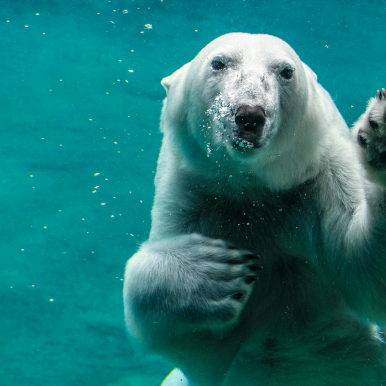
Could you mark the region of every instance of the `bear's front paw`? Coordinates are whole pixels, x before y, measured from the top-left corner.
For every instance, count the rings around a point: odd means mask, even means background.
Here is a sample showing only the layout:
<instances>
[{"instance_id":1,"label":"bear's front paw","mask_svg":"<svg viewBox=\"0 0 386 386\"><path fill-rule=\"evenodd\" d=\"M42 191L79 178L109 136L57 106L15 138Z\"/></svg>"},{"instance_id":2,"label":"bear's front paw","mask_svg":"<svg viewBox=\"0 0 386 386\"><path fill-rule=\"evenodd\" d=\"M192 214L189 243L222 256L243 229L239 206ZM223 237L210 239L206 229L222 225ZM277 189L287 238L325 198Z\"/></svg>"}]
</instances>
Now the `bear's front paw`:
<instances>
[{"instance_id":1,"label":"bear's front paw","mask_svg":"<svg viewBox=\"0 0 386 386\"><path fill-rule=\"evenodd\" d=\"M360 118L354 126L353 133L360 148L361 160L368 173L369 180L386 186L386 90L383 88L377 91L377 97L371 99L365 112Z\"/></svg>"},{"instance_id":2,"label":"bear's front paw","mask_svg":"<svg viewBox=\"0 0 386 386\"><path fill-rule=\"evenodd\" d=\"M197 234L191 235L181 236L168 245L168 254L177 256L177 264L175 275L181 278L182 282L178 290L179 297L173 303L176 313L184 318L186 322L212 329L217 329L236 323L252 291L253 284L257 279L257 272L262 269L258 262L259 257L249 251L240 249L223 240L210 238Z\"/></svg>"}]
</instances>

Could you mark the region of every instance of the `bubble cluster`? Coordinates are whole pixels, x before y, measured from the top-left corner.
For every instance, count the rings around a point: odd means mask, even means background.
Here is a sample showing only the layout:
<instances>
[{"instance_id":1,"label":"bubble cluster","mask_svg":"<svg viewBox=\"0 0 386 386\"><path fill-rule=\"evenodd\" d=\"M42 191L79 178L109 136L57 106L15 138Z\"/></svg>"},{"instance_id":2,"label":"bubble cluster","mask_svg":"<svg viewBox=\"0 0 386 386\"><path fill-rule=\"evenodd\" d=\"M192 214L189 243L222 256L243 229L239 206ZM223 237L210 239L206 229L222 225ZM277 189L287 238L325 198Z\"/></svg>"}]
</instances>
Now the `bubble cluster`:
<instances>
[{"instance_id":1,"label":"bubble cluster","mask_svg":"<svg viewBox=\"0 0 386 386\"><path fill-rule=\"evenodd\" d=\"M215 97L211 106L206 112L207 116L212 116L214 120L219 120L226 117L230 115L231 109L230 103L226 105L224 101L221 92L216 98Z\"/></svg>"},{"instance_id":2,"label":"bubble cluster","mask_svg":"<svg viewBox=\"0 0 386 386\"><path fill-rule=\"evenodd\" d=\"M239 148L246 149L250 149L254 148L254 144L246 140L242 140L240 141L236 141L234 145L234 146L238 146Z\"/></svg>"},{"instance_id":3,"label":"bubble cluster","mask_svg":"<svg viewBox=\"0 0 386 386\"><path fill-rule=\"evenodd\" d=\"M211 147L211 143L207 143L206 146L207 153L207 157L208 157L212 154L213 150Z\"/></svg>"},{"instance_id":4,"label":"bubble cluster","mask_svg":"<svg viewBox=\"0 0 386 386\"><path fill-rule=\"evenodd\" d=\"M201 125L201 130L204 134L205 137L210 138L212 133L217 137L221 138L223 145L230 141L231 135L232 130L235 130L234 123L234 117L232 114L232 107L230 103L225 103L222 93L219 93L213 100L210 108L206 111L206 115L210 118L210 122L205 124ZM207 156L209 157L213 152L218 150L221 144L217 142L217 146L213 147L211 143L206 143Z\"/></svg>"}]
</instances>

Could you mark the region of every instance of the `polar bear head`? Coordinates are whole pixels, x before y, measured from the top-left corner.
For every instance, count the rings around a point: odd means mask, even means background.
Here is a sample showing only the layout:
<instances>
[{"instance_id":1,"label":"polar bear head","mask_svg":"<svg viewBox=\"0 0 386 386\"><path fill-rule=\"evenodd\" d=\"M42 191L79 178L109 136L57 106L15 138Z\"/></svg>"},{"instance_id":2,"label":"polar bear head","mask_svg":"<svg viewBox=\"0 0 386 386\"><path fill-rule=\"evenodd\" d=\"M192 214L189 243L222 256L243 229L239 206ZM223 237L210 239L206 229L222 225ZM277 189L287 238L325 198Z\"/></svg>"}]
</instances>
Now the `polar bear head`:
<instances>
[{"instance_id":1,"label":"polar bear head","mask_svg":"<svg viewBox=\"0 0 386 386\"><path fill-rule=\"evenodd\" d=\"M183 150L183 156L189 158L189 162L201 167L205 157L225 165L241 163L256 174L267 175L268 165L271 173L275 168L283 175L294 174L299 175L299 167L308 164L317 151L315 143L319 145L317 123L323 121L323 111L318 111L319 93L314 91L317 84L315 75L299 58L292 48L279 38L267 35L254 35L242 33L232 33L220 37L211 42L191 61L161 82L167 92L161 122L161 131ZM275 175L273 179L277 180L281 176ZM293 167L287 170L290 163ZM314 94L311 102L310 94Z\"/></svg>"}]
</instances>

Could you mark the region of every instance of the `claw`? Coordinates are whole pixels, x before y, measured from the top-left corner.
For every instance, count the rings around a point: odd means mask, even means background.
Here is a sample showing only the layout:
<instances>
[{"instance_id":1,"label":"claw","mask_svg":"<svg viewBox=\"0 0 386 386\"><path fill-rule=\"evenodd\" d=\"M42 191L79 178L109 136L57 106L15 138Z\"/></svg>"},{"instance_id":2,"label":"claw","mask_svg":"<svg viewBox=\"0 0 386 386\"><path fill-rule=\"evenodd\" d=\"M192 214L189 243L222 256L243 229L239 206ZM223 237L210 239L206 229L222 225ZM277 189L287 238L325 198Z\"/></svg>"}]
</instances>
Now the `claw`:
<instances>
[{"instance_id":1,"label":"claw","mask_svg":"<svg viewBox=\"0 0 386 386\"><path fill-rule=\"evenodd\" d=\"M245 254L244 257L250 259L259 259L260 257L258 255L252 254Z\"/></svg>"},{"instance_id":2,"label":"claw","mask_svg":"<svg viewBox=\"0 0 386 386\"><path fill-rule=\"evenodd\" d=\"M377 90L377 99L380 100L382 99L382 95L380 90Z\"/></svg>"},{"instance_id":3,"label":"claw","mask_svg":"<svg viewBox=\"0 0 386 386\"><path fill-rule=\"evenodd\" d=\"M256 276L249 276L245 278L245 282L248 284L251 284L257 280L259 278Z\"/></svg>"},{"instance_id":4,"label":"claw","mask_svg":"<svg viewBox=\"0 0 386 386\"><path fill-rule=\"evenodd\" d=\"M253 264L248 267L253 271L255 271L262 270L263 268L262 266L255 264Z\"/></svg>"},{"instance_id":5,"label":"claw","mask_svg":"<svg viewBox=\"0 0 386 386\"><path fill-rule=\"evenodd\" d=\"M381 92L380 90L377 90L377 98L378 100L382 100L383 97L386 101L386 92L385 88L382 88Z\"/></svg>"},{"instance_id":6,"label":"claw","mask_svg":"<svg viewBox=\"0 0 386 386\"><path fill-rule=\"evenodd\" d=\"M243 298L244 294L242 293L236 293L231 296L234 300L241 300Z\"/></svg>"},{"instance_id":7,"label":"claw","mask_svg":"<svg viewBox=\"0 0 386 386\"><path fill-rule=\"evenodd\" d=\"M386 100L386 92L385 88L382 88L383 95Z\"/></svg>"}]
</instances>

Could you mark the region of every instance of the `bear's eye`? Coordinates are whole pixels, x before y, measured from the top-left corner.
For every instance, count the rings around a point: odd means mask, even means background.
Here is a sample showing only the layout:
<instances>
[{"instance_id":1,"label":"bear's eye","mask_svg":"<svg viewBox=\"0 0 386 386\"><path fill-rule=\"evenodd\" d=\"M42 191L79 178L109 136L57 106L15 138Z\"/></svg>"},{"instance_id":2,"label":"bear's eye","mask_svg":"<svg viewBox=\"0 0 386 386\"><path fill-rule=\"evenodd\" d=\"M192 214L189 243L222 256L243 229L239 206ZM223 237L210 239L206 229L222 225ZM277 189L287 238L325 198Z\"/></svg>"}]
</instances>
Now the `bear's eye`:
<instances>
[{"instance_id":1,"label":"bear's eye","mask_svg":"<svg viewBox=\"0 0 386 386\"><path fill-rule=\"evenodd\" d=\"M292 78L294 70L293 69L289 67L285 67L280 73L280 74L284 79L288 80Z\"/></svg>"},{"instance_id":2,"label":"bear's eye","mask_svg":"<svg viewBox=\"0 0 386 386\"><path fill-rule=\"evenodd\" d=\"M213 59L211 63L211 66L213 70L221 70L225 68L226 66L224 62L220 59Z\"/></svg>"},{"instance_id":3,"label":"bear's eye","mask_svg":"<svg viewBox=\"0 0 386 386\"><path fill-rule=\"evenodd\" d=\"M369 123L371 127L371 128L376 129L377 129L379 125L378 124L375 120L370 119L369 122Z\"/></svg>"}]
</instances>

